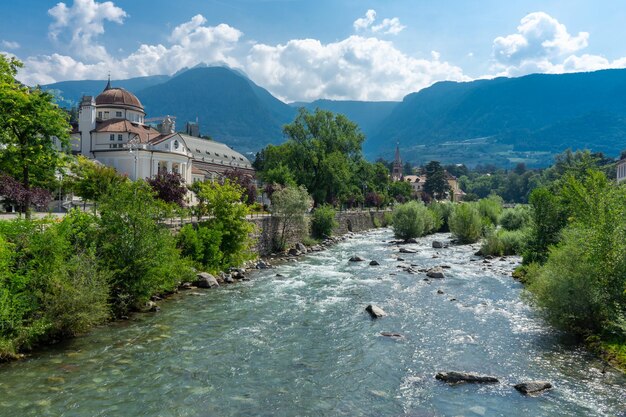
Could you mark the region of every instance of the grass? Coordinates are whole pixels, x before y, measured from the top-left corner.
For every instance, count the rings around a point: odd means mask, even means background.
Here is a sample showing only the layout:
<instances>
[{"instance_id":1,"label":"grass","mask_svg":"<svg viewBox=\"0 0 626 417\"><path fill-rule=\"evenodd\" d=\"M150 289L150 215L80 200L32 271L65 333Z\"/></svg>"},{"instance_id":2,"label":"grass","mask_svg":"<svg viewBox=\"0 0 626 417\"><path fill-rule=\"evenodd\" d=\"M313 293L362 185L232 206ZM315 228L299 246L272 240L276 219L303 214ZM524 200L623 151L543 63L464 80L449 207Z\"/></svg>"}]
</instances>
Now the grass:
<instances>
[{"instance_id":1,"label":"grass","mask_svg":"<svg viewBox=\"0 0 626 417\"><path fill-rule=\"evenodd\" d=\"M611 365L621 371L626 373L626 338L614 336L610 337L591 336L586 339L586 344L590 350L601 357Z\"/></svg>"}]
</instances>

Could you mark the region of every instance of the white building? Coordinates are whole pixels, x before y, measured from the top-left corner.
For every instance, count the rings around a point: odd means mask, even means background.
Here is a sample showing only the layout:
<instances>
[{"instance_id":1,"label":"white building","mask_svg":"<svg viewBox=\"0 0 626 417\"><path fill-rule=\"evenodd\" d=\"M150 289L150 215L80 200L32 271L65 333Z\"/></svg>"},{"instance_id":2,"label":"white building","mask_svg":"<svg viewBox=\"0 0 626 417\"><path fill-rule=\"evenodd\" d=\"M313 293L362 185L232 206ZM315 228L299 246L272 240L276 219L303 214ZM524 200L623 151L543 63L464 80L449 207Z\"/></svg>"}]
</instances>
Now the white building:
<instances>
[{"instance_id":1,"label":"white building","mask_svg":"<svg viewBox=\"0 0 626 417\"><path fill-rule=\"evenodd\" d=\"M122 88L112 88L109 81L102 93L95 98L88 96L83 96L79 109L78 127L73 133L72 147L74 151L112 167L133 180L152 177L162 172L178 172L186 182L190 183L195 180L214 179L228 170L240 169L254 176L254 171L249 160L224 144L175 132L174 122L168 117L164 118L158 130L146 124L144 107L135 95Z\"/></svg>"}]
</instances>

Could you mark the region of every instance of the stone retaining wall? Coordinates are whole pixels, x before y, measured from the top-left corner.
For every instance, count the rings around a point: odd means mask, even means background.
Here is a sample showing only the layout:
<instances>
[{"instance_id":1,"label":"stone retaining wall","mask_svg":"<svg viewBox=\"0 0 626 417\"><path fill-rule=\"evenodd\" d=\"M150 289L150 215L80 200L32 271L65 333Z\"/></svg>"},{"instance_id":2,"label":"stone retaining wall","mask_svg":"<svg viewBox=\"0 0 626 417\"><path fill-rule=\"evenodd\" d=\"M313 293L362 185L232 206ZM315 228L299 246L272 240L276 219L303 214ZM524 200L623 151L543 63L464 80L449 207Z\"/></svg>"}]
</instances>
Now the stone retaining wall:
<instances>
[{"instance_id":1,"label":"stone retaining wall","mask_svg":"<svg viewBox=\"0 0 626 417\"><path fill-rule=\"evenodd\" d=\"M360 232L376 227L374 223L374 219L378 219L378 224L382 226L385 211L347 211L336 213L337 226L333 231L333 235L341 235L350 232ZM272 251L272 243L274 238L279 232L280 222L278 218L274 217L251 218L248 220L256 226L255 238L257 239L255 251L261 256L269 255ZM291 247L308 235L308 230L289 230L286 242L287 247Z\"/></svg>"}]
</instances>

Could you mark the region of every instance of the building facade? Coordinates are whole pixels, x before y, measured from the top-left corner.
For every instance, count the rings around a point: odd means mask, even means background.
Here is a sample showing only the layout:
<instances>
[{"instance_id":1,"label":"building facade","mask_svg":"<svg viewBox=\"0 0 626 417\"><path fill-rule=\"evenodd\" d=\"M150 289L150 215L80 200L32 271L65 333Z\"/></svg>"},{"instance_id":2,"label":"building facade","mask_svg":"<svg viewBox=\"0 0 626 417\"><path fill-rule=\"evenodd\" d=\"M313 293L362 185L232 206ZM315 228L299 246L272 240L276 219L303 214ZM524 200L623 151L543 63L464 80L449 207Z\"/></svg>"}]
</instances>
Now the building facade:
<instances>
[{"instance_id":1,"label":"building facade","mask_svg":"<svg viewBox=\"0 0 626 417\"><path fill-rule=\"evenodd\" d=\"M224 144L210 140L175 132L174 120L168 116L162 119L157 129L147 123L145 109L137 97L125 89L111 87L110 80L103 91L98 97L84 96L81 101L79 109L78 125L72 135L72 147L73 151L112 167L122 174L133 180L152 177L160 173L178 173L188 183L199 180L216 179L228 170L239 169L254 177L254 171L250 162L247 158Z\"/></svg>"}]
</instances>

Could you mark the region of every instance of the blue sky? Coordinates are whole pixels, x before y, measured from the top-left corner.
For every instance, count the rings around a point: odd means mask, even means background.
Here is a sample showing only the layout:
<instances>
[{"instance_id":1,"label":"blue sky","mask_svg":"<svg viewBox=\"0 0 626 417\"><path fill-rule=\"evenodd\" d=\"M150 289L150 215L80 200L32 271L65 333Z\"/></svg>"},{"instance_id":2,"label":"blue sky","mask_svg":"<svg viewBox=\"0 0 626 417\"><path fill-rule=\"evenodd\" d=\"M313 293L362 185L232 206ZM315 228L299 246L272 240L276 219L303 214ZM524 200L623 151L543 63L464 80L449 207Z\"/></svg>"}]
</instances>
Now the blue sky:
<instances>
[{"instance_id":1,"label":"blue sky","mask_svg":"<svg viewBox=\"0 0 626 417\"><path fill-rule=\"evenodd\" d=\"M478 1L444 0L435 1L405 0L120 0L13 1L1 0L0 7L3 23L0 29L0 52L15 55L27 64L19 78L30 84L75 79L98 79L110 72L113 78L166 74L202 63L235 67L247 73L252 80L285 101L313 100L319 98L372 100L400 100L403 96L440 80L464 81L495 76L517 76L535 72L555 73L626 67L625 32L626 10L619 1L595 1L567 0L510 2L490 0Z\"/></svg>"}]
</instances>

